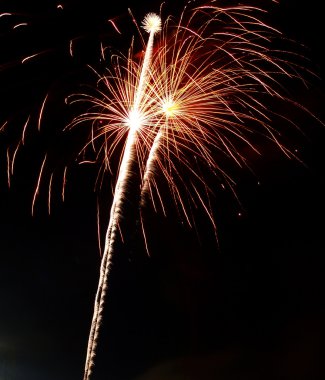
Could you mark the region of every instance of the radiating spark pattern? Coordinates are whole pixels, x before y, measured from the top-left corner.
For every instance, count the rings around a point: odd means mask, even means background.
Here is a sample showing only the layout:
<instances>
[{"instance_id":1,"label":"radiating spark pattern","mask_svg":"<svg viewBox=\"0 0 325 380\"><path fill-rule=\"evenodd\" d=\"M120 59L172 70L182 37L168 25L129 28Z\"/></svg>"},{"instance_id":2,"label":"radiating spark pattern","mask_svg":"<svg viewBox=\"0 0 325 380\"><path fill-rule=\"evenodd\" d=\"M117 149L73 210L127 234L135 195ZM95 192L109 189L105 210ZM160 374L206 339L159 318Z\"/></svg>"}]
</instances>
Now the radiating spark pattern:
<instances>
[{"instance_id":1,"label":"radiating spark pattern","mask_svg":"<svg viewBox=\"0 0 325 380\"><path fill-rule=\"evenodd\" d=\"M179 19L167 16L163 24L162 17L150 12L145 18L139 31L142 37L142 29L150 35L144 49L144 55L140 63L134 53L133 41L127 55L117 54L111 56L111 63L105 75L99 75L98 85L94 95L87 93L74 95L69 98L69 103L89 103L91 109L75 118L66 129L82 128L89 123L91 127L88 141L79 153L80 162L87 162L85 155L88 150L96 153L94 161L102 164L98 176L98 184L102 181L104 172L113 172L111 164L113 156L120 157L117 177L101 265L100 274L87 350L84 380L90 380L102 320L112 257L120 233L119 229L130 182L138 174L130 169L135 164L140 170L138 181L141 192L139 201L140 215L146 247L149 253L149 244L145 231L145 217L141 211L151 201L155 210L161 209L166 214L167 207L158 183L162 177L167 183L172 197L182 218L192 227L193 223L188 204L198 205L204 209L216 231L216 225L209 201L210 190L198 167L204 165L232 188L234 183L222 163L225 159L241 167L248 165L243 146L259 154L259 149L254 143L254 135L262 135L274 143L289 157L295 156L281 141L279 131L275 130L271 120L274 115L267 102L268 98L289 101L281 89L281 78L300 78L301 68L293 62L290 52L272 50L272 39L280 33L260 20L263 9L241 5L233 7L218 7L213 0L206 5L184 10ZM45 154L40 170L32 205L33 210L40 186L43 172L48 160ZM48 100L48 93L41 104L37 126L39 131ZM15 149L11 165L8 150L8 183L13 169L17 151ZM48 196L49 213L51 208L53 173L50 177ZM44 52L29 55L21 59L21 64L30 61ZM75 55L74 38L70 38L69 51L71 58ZM64 168L62 198L64 199L67 166ZM114 20L108 19L115 31L121 33ZM24 144L26 127L29 122L29 116L23 129L22 144ZM105 60L105 49L101 43L101 56ZM10 16L10 13L1 13L0 17ZM63 10L63 6L58 3L57 8ZM27 22L15 26L28 26ZM285 116L277 115L287 121Z\"/></svg>"},{"instance_id":2,"label":"radiating spark pattern","mask_svg":"<svg viewBox=\"0 0 325 380\"><path fill-rule=\"evenodd\" d=\"M167 18L150 67L149 87L152 95L156 99L155 108L151 116L151 127L146 132L151 146L143 176L140 206L144 206L148 197L155 205L154 196L155 191L163 212L165 208L155 180L163 175L169 184L172 195L186 221L191 225L191 216L186 206L184 194L179 188L178 184L186 183L188 198L195 204L200 204L206 211L215 229L216 227L208 199L210 191L206 186L205 181L193 166L193 157L210 168L232 187L234 182L219 162L220 153L241 167L247 165L246 158L239 147L245 145L258 154L258 150L251 141L250 135L261 134L279 146L287 156L294 155L278 141L278 132L272 128L272 112L262 100L262 96L284 100L279 81L283 76L300 77L293 66L271 50L271 40L278 32L261 21L256 15L263 10L247 6L220 8L213 5L197 7L188 17L184 13L177 23L171 18ZM184 169L190 179L184 180ZM182 172L177 168L182 167Z\"/></svg>"},{"instance_id":3,"label":"radiating spark pattern","mask_svg":"<svg viewBox=\"0 0 325 380\"><path fill-rule=\"evenodd\" d=\"M153 35L161 30L161 18L157 15L154 13L148 13L145 17L142 24L143 27L147 33L152 33L152 35Z\"/></svg>"},{"instance_id":4,"label":"radiating spark pattern","mask_svg":"<svg viewBox=\"0 0 325 380\"><path fill-rule=\"evenodd\" d=\"M272 113L264 99L289 100L281 94L281 77L299 78L299 68L271 48L272 37L278 35L277 31L261 21L258 16L263 10L248 6L221 8L211 3L182 13L178 22L169 16L161 26L161 18L154 14L148 14L142 24L149 37L142 63L138 63L133 55L133 44L130 48L128 56L112 56L112 64L107 75L99 76L99 86L103 86L95 96L84 94L72 98L72 102L89 102L92 107L89 111L75 118L69 128L73 128L88 121L92 123L91 136L82 153L90 147L97 152L97 160L103 159L102 171L111 170L110 160L124 141L124 149L120 164L107 233L87 352L84 380L90 379L108 283L108 279L114 247L130 177L135 175L130 168L135 161L140 169L142 181L139 205L146 247L149 252L144 222L141 210L150 198L156 210L159 204L165 214L164 200L157 184L157 178L162 177L166 179L175 203L188 224L192 225L191 216L187 207L188 200L203 207L216 231L216 226L209 202L210 190L193 162L198 162L205 165L232 188L234 182L219 162L220 155L242 167L248 165L240 147L244 145L256 153L260 153L250 137L259 134L274 142L288 157L295 156L279 141L279 135L272 125ZM178 184L182 184L188 193L186 202ZM154 35L160 32L154 49ZM290 57L290 52L285 52L285 57Z\"/></svg>"},{"instance_id":5,"label":"radiating spark pattern","mask_svg":"<svg viewBox=\"0 0 325 380\"><path fill-rule=\"evenodd\" d=\"M81 153L92 147L96 152L98 162L103 158L102 172L109 170L111 158L124 143L106 237L87 352L84 380L90 379L108 283L108 278L115 241L119 232L119 221L123 214L123 205L128 189L129 178L135 174L129 169L134 162L139 166L142 178L139 205L146 247L149 252L142 211L149 198L157 211L158 203L165 213L164 201L157 184L157 178L162 177L166 179L175 203L188 224L192 225L191 216L179 184L187 190L187 199L205 210L215 230L216 226L209 202L210 190L193 162L198 162L205 165L232 188L234 182L219 162L220 155L242 167L248 165L240 147L244 145L256 153L260 153L250 137L259 134L274 142L290 157L295 155L279 142L278 133L272 126L272 112L264 101L272 98L288 101L281 93L281 77L299 78L299 68L270 48L272 37L279 33L264 23L257 16L264 11L255 7L243 6L221 8L211 3L182 13L178 22L169 16L161 26L161 18L154 14L148 14L142 24L149 37L142 63L138 63L133 55L133 44L130 48L128 56L112 56L112 64L107 75L99 76L99 86L103 86L94 96L86 94L71 97L73 102L89 102L92 108L72 121L70 128L74 128L88 121L92 124L91 137ZM154 49L154 35L160 32ZM286 57L290 57L289 52L285 52Z\"/></svg>"}]
</instances>

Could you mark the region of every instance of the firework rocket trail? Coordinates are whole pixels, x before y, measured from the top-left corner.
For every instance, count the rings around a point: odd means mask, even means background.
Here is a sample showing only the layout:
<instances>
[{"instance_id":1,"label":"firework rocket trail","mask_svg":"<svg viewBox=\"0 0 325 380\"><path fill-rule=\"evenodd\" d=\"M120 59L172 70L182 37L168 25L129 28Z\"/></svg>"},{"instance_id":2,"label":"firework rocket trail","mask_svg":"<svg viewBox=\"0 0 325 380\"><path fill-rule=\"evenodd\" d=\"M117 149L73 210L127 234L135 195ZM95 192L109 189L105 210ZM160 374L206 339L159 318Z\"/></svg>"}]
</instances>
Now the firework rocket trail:
<instances>
[{"instance_id":1,"label":"firework rocket trail","mask_svg":"<svg viewBox=\"0 0 325 380\"><path fill-rule=\"evenodd\" d=\"M141 126L141 117L139 107L145 90L147 73L150 63L152 53L154 36L160 29L160 19L157 15L150 13L145 18L143 24L144 29L149 33L149 37L143 62L137 89L136 90L133 106L130 112L128 123L129 125L129 130L120 167L110 214L109 224L107 229L104 252L101 263L99 283L96 295L92 322L89 336L84 376L84 380L90 379L94 362L95 353L102 319L103 311L108 285L108 279L110 271L111 261L114 250L114 246L116 238L119 233L119 223L124 200L127 193L128 182L132 174L131 167L135 157L137 135L137 131Z\"/></svg>"}]
</instances>

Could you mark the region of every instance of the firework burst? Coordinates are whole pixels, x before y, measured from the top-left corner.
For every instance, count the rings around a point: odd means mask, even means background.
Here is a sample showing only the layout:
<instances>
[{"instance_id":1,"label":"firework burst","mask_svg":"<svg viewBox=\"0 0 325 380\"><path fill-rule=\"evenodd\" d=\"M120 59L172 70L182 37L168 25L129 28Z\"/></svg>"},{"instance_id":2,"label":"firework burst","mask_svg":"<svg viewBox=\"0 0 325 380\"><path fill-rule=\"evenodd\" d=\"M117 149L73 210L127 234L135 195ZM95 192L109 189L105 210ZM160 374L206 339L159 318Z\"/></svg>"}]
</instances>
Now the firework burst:
<instances>
[{"instance_id":1,"label":"firework burst","mask_svg":"<svg viewBox=\"0 0 325 380\"><path fill-rule=\"evenodd\" d=\"M243 146L260 155L259 149L253 142L254 136L261 135L274 143L290 158L295 155L280 142L280 131L275 130L272 124L272 118L276 116L285 120L285 116L275 114L266 104L269 99L290 102L281 87L281 78L286 77L301 79L297 65L280 55L278 51L272 49L272 41L274 37L279 36L279 32L261 21L258 16L264 11L255 7L243 6L220 8L213 5L206 5L195 9L187 15L185 11L177 22L171 17L166 19L163 30L158 41L148 75L148 93L150 99L155 99L150 117L151 121L144 129L150 149L144 169L141 190L140 211L149 200L157 211L159 206L165 212L164 200L157 185L157 179L163 176L166 180L180 215L191 226L193 222L188 204L201 205L206 212L215 230L216 226L209 199L211 192L196 165L197 161L207 167L232 189L235 182L227 172L230 160L240 167L248 166ZM141 218L144 236L147 244L143 218ZM288 59L291 53L285 52ZM227 162L226 167L220 162ZM187 194L180 190L181 186Z\"/></svg>"},{"instance_id":2,"label":"firework burst","mask_svg":"<svg viewBox=\"0 0 325 380\"><path fill-rule=\"evenodd\" d=\"M203 207L216 231L216 226L209 201L210 190L193 162L205 165L232 189L234 182L220 163L220 155L241 167L247 166L243 145L259 154L259 149L254 145L252 135L261 135L273 142L290 158L295 155L280 142L280 133L272 127L273 112L267 107L266 99L288 100L281 87L281 77L300 78L298 66L292 63L289 52L280 52L272 49L272 39L280 33L260 20L263 10L248 6L221 8L211 3L182 13L178 21L169 16L161 26L161 17L151 13L146 16L142 25L149 36L142 62L138 63L134 57L132 45L127 56L112 56L112 68L99 81L104 87L95 96L79 95L74 101L89 101L93 108L74 119L70 127L75 127L86 121L92 121L92 135L83 152L89 147L97 148L97 161L103 157L103 169L110 169L110 160L120 144L124 144L106 238L88 348L84 379L89 380L94 358L107 288L110 265L125 200L127 196L129 179L136 174L131 166L137 162L141 177L140 214L147 250L148 246L145 231L145 221L141 210L149 200L157 211L159 206L165 212L164 200L157 184L157 177L165 178L180 215L192 226L192 218L187 206L189 202ZM160 31L154 48L154 36ZM188 191L185 198L181 187Z\"/></svg>"},{"instance_id":3,"label":"firework burst","mask_svg":"<svg viewBox=\"0 0 325 380\"><path fill-rule=\"evenodd\" d=\"M273 38L279 36L279 32L261 21L264 10L251 6L219 7L212 1L206 5L184 10L179 19L148 13L141 26L149 35L140 63L135 55L133 41L127 54L114 54L105 75L99 75L98 85L94 95L88 93L73 95L69 103L88 103L90 107L88 111L75 117L66 129L81 128L89 122L91 128L90 137L79 153L79 161L83 162L88 151L95 152L95 161L102 165L98 175L99 184L103 179L103 172L112 172L111 161L116 155L120 156L116 182L107 231L87 350L84 380L90 380L107 292L111 263L120 235L120 225L128 195L136 183L141 190L139 200L140 216L148 252L149 250L145 230L145 217L141 210L151 201L155 210L161 209L166 213L166 205L158 184L158 179L164 178L181 217L192 227L193 223L189 205L202 206L216 231L213 212L209 202L210 190L198 168L202 164L232 189L235 182L222 163L231 161L240 167L248 166L243 147L260 154L260 150L254 143L254 136L260 135L271 141L289 157L295 156L281 141L279 131L273 128L272 117L279 117L289 123L285 116L279 115L272 111L267 103L269 99L290 102L281 85L282 78L300 78L301 68L295 64L291 53L272 48ZM33 203L38 192L42 173L46 163L47 155L42 164ZM29 61L35 55L24 58L23 62ZM43 113L46 97L41 108L40 117ZM73 56L72 42L69 55ZM9 167L8 172L13 170L13 163Z\"/></svg>"},{"instance_id":4,"label":"firework burst","mask_svg":"<svg viewBox=\"0 0 325 380\"><path fill-rule=\"evenodd\" d=\"M209 201L210 190L193 162L205 165L232 189L234 182L220 163L220 155L241 167L247 166L243 145L259 154L259 149L254 145L252 135L261 135L273 142L290 158L295 155L280 142L280 133L272 127L272 117L276 114L267 106L266 99L275 99L288 102L281 87L281 77L300 78L298 66L292 63L289 52L280 52L272 49L272 39L280 33L260 20L263 10L248 6L220 8L211 3L182 13L178 21L169 16L161 26L161 17L150 13L145 18L142 25L149 37L141 64L134 57L132 45L127 56L112 56L112 68L98 81L103 87L96 96L80 95L72 101L90 102L93 108L74 119L70 127L75 127L86 121L92 121L91 138L82 151L90 147L97 149L97 161L103 160L103 172L110 169L110 161L120 144L124 144L106 238L88 348L84 379L89 380L94 358L107 288L110 265L125 200L127 195L130 178L139 176L131 169L135 162L139 167L141 181L140 214L147 250L149 251L145 231L145 219L141 211L150 200L156 210L160 207L165 212L164 200L157 184L157 178L165 178L180 215L192 226L192 218L187 204L202 205L216 231L216 226ZM180 188L187 191L186 198ZM154 46L154 37L159 32Z\"/></svg>"}]
</instances>

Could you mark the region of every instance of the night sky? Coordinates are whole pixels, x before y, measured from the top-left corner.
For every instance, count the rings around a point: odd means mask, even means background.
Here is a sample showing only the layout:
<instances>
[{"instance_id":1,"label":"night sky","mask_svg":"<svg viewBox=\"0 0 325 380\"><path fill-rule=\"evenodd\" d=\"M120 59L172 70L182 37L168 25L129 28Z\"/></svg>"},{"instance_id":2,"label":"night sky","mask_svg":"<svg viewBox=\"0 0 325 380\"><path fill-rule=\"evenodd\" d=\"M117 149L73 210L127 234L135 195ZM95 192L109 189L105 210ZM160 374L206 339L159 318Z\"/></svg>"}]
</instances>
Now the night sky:
<instances>
[{"instance_id":1,"label":"night sky","mask_svg":"<svg viewBox=\"0 0 325 380\"><path fill-rule=\"evenodd\" d=\"M196 211L196 231L181 223L172 209L167 217L148 211L148 229L151 257L147 256L141 238L136 233L114 261L102 335L100 340L94 380L263 379L325 379L324 353L323 349L325 336L324 269L325 162L324 155L325 127L304 113L283 107L289 118L295 118L304 134L286 129L291 146L303 162L289 160L273 147L261 142L264 155L249 157L253 172L233 168L239 201L216 183L213 203L218 227L218 244L205 214ZM8 12L15 15L0 17L0 124L9 121L0 138L0 380L81 380L100 262L97 235L95 180L97 168L72 164L76 141L60 132L71 119L71 111L63 100L83 83L93 84L87 64L100 67L100 42L127 50L131 34L136 34L127 11L129 6L139 23L148 11L159 11L159 1L98 1L14 1L0 0L0 14ZM311 67L321 78L325 78L323 13L317 0L302 2L283 0L278 4L264 0L249 3L269 4L268 20L290 38L305 44ZM324 121L325 81L311 76L309 88L287 82L287 91ZM39 169L46 152L50 152L49 167L57 173L50 217L47 211L47 186L41 187L32 217L31 206ZM6 151L12 155L28 115L31 115L25 145L17 153L14 174L8 189ZM109 177L100 200L103 234L107 221L103 215L110 205ZM50 93L40 133L37 132L37 115L46 93ZM64 203L61 198L62 169L68 162L69 166ZM114 19L123 31L122 37L117 34L108 19ZM181 9L181 1L170 1L170 12ZM36 53L42 53L22 66L21 59ZM74 57L69 54L69 42L73 38Z\"/></svg>"}]
</instances>

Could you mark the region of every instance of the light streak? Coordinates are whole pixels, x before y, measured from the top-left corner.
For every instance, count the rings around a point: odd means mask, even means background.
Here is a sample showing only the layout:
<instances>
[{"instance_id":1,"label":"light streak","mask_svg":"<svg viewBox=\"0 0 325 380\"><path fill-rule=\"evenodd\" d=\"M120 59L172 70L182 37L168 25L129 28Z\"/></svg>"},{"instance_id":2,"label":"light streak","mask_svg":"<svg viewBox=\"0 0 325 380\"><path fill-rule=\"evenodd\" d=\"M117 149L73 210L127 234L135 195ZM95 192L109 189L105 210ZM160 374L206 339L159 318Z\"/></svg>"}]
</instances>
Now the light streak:
<instances>
[{"instance_id":1,"label":"light streak","mask_svg":"<svg viewBox=\"0 0 325 380\"><path fill-rule=\"evenodd\" d=\"M126 110L128 115L124 122L128 129L127 136L116 185L110 215L109 224L107 230L104 251L101 263L99 282L95 299L93 318L89 336L84 376L84 380L89 380L91 375L102 318L103 311L106 295L108 288L108 280L111 264L111 260L117 235L122 233L119 230L119 225L122 214L124 201L128 190L128 182L133 173L130 169L136 157L136 147L139 131L144 124L145 118L141 111L141 103L143 100L146 89L146 81L152 53L153 40L154 36L160 29L160 18L154 14L148 14L144 21L144 28L149 34L149 38L139 77L130 109Z\"/></svg>"},{"instance_id":2,"label":"light streak","mask_svg":"<svg viewBox=\"0 0 325 380\"><path fill-rule=\"evenodd\" d=\"M113 19L109 19L108 22L110 22L115 30L120 34L122 34L120 30L118 28L116 24Z\"/></svg>"},{"instance_id":3,"label":"light streak","mask_svg":"<svg viewBox=\"0 0 325 380\"><path fill-rule=\"evenodd\" d=\"M73 41L71 38L69 45L69 53L72 58L73 56Z\"/></svg>"},{"instance_id":4,"label":"light streak","mask_svg":"<svg viewBox=\"0 0 325 380\"><path fill-rule=\"evenodd\" d=\"M11 183L10 178L11 180L10 165L11 167L10 162L10 157L9 148L8 148L6 153L7 163L7 177L8 187L10 188Z\"/></svg>"},{"instance_id":5,"label":"light streak","mask_svg":"<svg viewBox=\"0 0 325 380\"><path fill-rule=\"evenodd\" d=\"M16 148L15 148L12 159L11 166L11 175L13 175L14 171L14 167L17 153L21 144L21 141L19 141Z\"/></svg>"},{"instance_id":6,"label":"light streak","mask_svg":"<svg viewBox=\"0 0 325 380\"><path fill-rule=\"evenodd\" d=\"M0 130L0 132L4 132L6 128L8 125L8 121L6 121L1 125Z\"/></svg>"},{"instance_id":7,"label":"light streak","mask_svg":"<svg viewBox=\"0 0 325 380\"><path fill-rule=\"evenodd\" d=\"M20 147L22 143L22 141L18 141L18 143L13 152L11 158L10 149L8 146L6 154L7 164L7 180L8 186L10 189L11 181L11 176L13 176L14 172L14 168L17 154ZM1 133L1 129L0 131Z\"/></svg>"},{"instance_id":8,"label":"light streak","mask_svg":"<svg viewBox=\"0 0 325 380\"><path fill-rule=\"evenodd\" d=\"M97 198L97 214L96 212L97 220L97 235L98 245L100 257L102 257L102 252L101 237L100 226L101 228L100 221L100 212L98 200Z\"/></svg>"},{"instance_id":9,"label":"light streak","mask_svg":"<svg viewBox=\"0 0 325 380\"><path fill-rule=\"evenodd\" d=\"M29 115L25 123L23 128L21 140L23 146L25 143L25 138L26 130L30 120L30 115Z\"/></svg>"},{"instance_id":10,"label":"light streak","mask_svg":"<svg viewBox=\"0 0 325 380\"><path fill-rule=\"evenodd\" d=\"M43 159L39 173L39 174L36 187L34 193L32 204L31 214L34 215L34 208L37 196L39 192L40 185L45 164L47 158L47 154L46 154Z\"/></svg>"},{"instance_id":11,"label":"light streak","mask_svg":"<svg viewBox=\"0 0 325 380\"><path fill-rule=\"evenodd\" d=\"M61 197L62 195L62 200L64 203L65 197L65 192L67 180L67 166L65 166L63 173L62 190Z\"/></svg>"},{"instance_id":12,"label":"light streak","mask_svg":"<svg viewBox=\"0 0 325 380\"><path fill-rule=\"evenodd\" d=\"M2 13L0 14L0 18L7 16L11 16L14 14L10 13L6 12L7 13Z\"/></svg>"},{"instance_id":13,"label":"light streak","mask_svg":"<svg viewBox=\"0 0 325 380\"><path fill-rule=\"evenodd\" d=\"M28 23L24 22L25 23L20 23L13 26L13 29L15 29L19 28L23 26L28 26Z\"/></svg>"},{"instance_id":14,"label":"light streak","mask_svg":"<svg viewBox=\"0 0 325 380\"><path fill-rule=\"evenodd\" d=\"M40 53L36 53L28 56L22 59L21 63L23 64L32 59L42 54L42 52Z\"/></svg>"},{"instance_id":15,"label":"light streak","mask_svg":"<svg viewBox=\"0 0 325 380\"><path fill-rule=\"evenodd\" d=\"M41 128L41 124L44 110L46 102L48 98L48 94L47 94L44 99L42 103L41 108L39 113L38 124L38 130L39 132Z\"/></svg>"},{"instance_id":16,"label":"light streak","mask_svg":"<svg viewBox=\"0 0 325 380\"><path fill-rule=\"evenodd\" d=\"M49 184L48 191L48 213L50 216L51 212L51 206L52 190L52 185L54 173L51 173Z\"/></svg>"}]
</instances>

